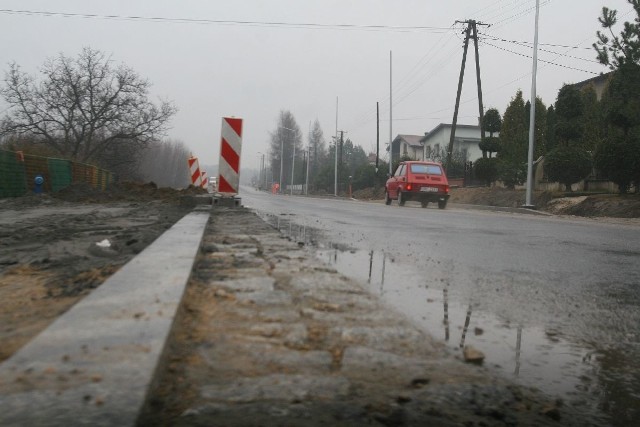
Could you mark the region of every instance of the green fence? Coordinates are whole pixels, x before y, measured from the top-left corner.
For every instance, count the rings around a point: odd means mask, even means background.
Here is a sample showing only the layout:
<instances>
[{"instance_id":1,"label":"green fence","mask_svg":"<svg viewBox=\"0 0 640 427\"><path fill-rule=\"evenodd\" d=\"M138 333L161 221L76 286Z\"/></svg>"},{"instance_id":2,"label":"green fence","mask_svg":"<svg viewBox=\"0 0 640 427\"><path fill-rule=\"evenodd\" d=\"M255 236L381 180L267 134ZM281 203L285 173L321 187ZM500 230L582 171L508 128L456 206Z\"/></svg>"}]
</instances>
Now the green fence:
<instances>
[{"instance_id":1,"label":"green fence","mask_svg":"<svg viewBox=\"0 0 640 427\"><path fill-rule=\"evenodd\" d=\"M113 182L114 178L112 173L92 165L61 159L29 155L24 155L20 152L0 150L0 198L23 196L34 189L34 180L37 175L44 176L43 192L57 192L74 183L86 183L99 190L104 190Z\"/></svg>"},{"instance_id":2,"label":"green fence","mask_svg":"<svg viewBox=\"0 0 640 427\"><path fill-rule=\"evenodd\" d=\"M26 191L26 178L24 161L18 153L0 150L0 198L13 197L22 196Z\"/></svg>"}]
</instances>

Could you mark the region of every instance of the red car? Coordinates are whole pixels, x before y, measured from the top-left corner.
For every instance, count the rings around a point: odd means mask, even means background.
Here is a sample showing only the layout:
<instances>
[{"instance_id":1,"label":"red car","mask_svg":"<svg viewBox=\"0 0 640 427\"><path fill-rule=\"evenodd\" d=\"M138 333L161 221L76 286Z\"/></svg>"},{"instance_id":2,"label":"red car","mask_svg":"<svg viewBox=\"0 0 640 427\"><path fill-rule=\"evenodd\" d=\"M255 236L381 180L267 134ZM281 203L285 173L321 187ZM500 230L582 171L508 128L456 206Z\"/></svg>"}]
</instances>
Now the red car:
<instances>
[{"instance_id":1,"label":"red car","mask_svg":"<svg viewBox=\"0 0 640 427\"><path fill-rule=\"evenodd\" d=\"M450 196L449 191L449 184L445 173L440 163L427 161L406 161L400 163L394 175L387 180L385 187L385 204L390 205L392 200L397 200L400 206L404 206L405 202L411 200L420 201L423 208L427 207L429 202L437 202L440 209L445 209L448 200Z\"/></svg>"}]
</instances>

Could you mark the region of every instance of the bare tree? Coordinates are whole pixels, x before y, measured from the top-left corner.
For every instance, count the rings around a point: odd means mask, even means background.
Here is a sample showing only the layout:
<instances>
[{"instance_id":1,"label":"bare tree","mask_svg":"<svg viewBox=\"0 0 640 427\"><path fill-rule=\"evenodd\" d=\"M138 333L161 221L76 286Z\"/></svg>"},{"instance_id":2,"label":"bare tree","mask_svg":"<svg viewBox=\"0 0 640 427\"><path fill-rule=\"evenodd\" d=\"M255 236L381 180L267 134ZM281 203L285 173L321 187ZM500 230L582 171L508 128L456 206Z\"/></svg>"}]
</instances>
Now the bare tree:
<instances>
[{"instance_id":1,"label":"bare tree","mask_svg":"<svg viewBox=\"0 0 640 427\"><path fill-rule=\"evenodd\" d=\"M170 141L154 141L141 151L140 160L138 172L142 180L155 182L158 186L163 187L184 188L190 184L190 175L187 160L190 155L188 148L182 142L169 140Z\"/></svg>"},{"instance_id":2,"label":"bare tree","mask_svg":"<svg viewBox=\"0 0 640 427\"><path fill-rule=\"evenodd\" d=\"M317 118L313 124L309 137L310 163L310 176L312 185L315 185L316 178L327 157L326 145L322 129Z\"/></svg>"},{"instance_id":3,"label":"bare tree","mask_svg":"<svg viewBox=\"0 0 640 427\"><path fill-rule=\"evenodd\" d=\"M272 178L274 182L279 182L281 176L283 182L279 183L284 190L284 184L291 184L291 173L292 161L294 154L299 165L301 165L302 153L302 133L292 113L284 110L280 112L276 129L270 135L270 160L272 167Z\"/></svg>"},{"instance_id":4,"label":"bare tree","mask_svg":"<svg viewBox=\"0 0 640 427\"><path fill-rule=\"evenodd\" d=\"M40 71L43 77L41 82L22 71L16 63L11 64L4 77L4 85L0 90L0 94L9 105L9 109L0 127L0 135L13 134L30 136L50 146L64 157L81 161L95 161L111 148L124 143L142 146L164 134L169 120L177 110L169 101L163 101L156 105L148 99L150 83L126 65L114 66L113 61L100 51L85 47L75 59L62 55L46 60Z\"/></svg>"}]
</instances>

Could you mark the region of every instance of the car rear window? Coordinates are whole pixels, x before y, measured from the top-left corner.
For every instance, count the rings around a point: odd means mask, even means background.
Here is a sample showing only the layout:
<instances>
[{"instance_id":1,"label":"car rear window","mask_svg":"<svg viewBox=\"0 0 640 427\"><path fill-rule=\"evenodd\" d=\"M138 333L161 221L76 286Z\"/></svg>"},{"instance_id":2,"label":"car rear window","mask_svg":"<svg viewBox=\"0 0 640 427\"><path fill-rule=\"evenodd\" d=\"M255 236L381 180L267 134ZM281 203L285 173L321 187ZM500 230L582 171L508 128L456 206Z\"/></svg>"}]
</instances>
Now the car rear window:
<instances>
[{"instance_id":1,"label":"car rear window","mask_svg":"<svg viewBox=\"0 0 640 427\"><path fill-rule=\"evenodd\" d=\"M415 164L411 164L411 173L416 174L442 175L442 171L439 165L435 165Z\"/></svg>"}]
</instances>

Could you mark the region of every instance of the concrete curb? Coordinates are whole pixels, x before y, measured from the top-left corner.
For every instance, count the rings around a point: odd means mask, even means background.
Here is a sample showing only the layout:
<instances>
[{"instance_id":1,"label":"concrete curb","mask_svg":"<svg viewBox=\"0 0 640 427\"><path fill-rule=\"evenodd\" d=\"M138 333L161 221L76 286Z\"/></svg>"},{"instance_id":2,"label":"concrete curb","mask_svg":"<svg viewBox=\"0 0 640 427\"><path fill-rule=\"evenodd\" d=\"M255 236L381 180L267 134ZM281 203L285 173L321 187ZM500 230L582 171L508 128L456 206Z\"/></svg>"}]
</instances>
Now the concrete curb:
<instances>
[{"instance_id":1,"label":"concrete curb","mask_svg":"<svg viewBox=\"0 0 640 427\"><path fill-rule=\"evenodd\" d=\"M449 203L448 206L454 208L464 209L469 210L477 210L497 212L502 212L522 214L528 215L547 216L556 216L550 213L526 208L502 207L497 206L477 205L471 204L467 204Z\"/></svg>"},{"instance_id":2,"label":"concrete curb","mask_svg":"<svg viewBox=\"0 0 640 427\"><path fill-rule=\"evenodd\" d=\"M7 426L43 425L50 426L113 426L134 426L143 405L193 266L209 216L210 207L189 213L99 287L64 314L19 351L0 365L0 425Z\"/></svg>"}]
</instances>

